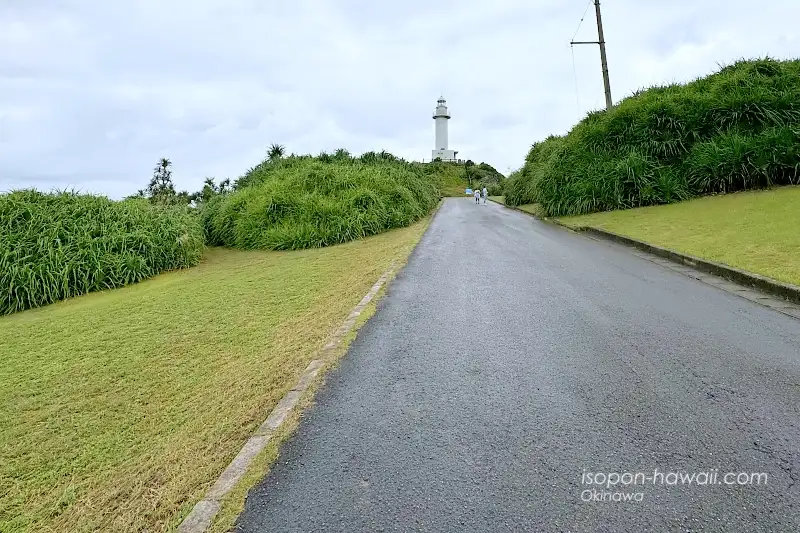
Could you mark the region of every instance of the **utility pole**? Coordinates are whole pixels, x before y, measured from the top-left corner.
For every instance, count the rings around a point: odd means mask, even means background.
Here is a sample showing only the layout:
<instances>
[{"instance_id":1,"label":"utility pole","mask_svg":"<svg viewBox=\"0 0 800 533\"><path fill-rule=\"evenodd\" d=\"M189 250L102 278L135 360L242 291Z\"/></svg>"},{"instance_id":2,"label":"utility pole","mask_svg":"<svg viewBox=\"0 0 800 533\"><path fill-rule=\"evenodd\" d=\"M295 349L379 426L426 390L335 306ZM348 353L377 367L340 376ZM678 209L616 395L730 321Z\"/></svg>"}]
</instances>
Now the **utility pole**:
<instances>
[{"instance_id":1,"label":"utility pole","mask_svg":"<svg viewBox=\"0 0 800 533\"><path fill-rule=\"evenodd\" d=\"M581 44L598 44L600 48L602 72L603 74L605 94L606 104L606 108L610 110L613 106L613 100L611 94L610 82L605 43L600 6L600 0L594 0L598 30L598 41L579 42L571 41L570 45Z\"/></svg>"}]
</instances>

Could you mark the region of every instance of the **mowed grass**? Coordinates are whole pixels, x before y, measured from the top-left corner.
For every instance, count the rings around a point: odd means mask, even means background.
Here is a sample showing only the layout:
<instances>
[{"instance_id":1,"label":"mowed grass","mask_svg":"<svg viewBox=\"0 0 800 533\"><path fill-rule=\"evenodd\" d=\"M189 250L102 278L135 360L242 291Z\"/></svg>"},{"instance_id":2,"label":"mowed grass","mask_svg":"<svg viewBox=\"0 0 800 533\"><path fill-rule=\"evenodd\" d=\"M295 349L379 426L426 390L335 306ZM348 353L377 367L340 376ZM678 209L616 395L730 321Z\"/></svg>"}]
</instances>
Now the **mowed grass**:
<instances>
[{"instance_id":1,"label":"mowed grass","mask_svg":"<svg viewBox=\"0 0 800 533\"><path fill-rule=\"evenodd\" d=\"M440 194L445 197L463 197L467 196L465 192L466 187L462 185L458 184L451 184L449 185L445 185L440 187Z\"/></svg>"},{"instance_id":2,"label":"mowed grass","mask_svg":"<svg viewBox=\"0 0 800 533\"><path fill-rule=\"evenodd\" d=\"M198 267L166 274L125 288L88 295L0 318L0 346L4 347L0 373L0 531L73 532L104 531L160 531L173 530L297 378L327 338L393 261L404 261L424 231L426 219L411 226L335 247L291 252L271 252L210 249Z\"/></svg>"},{"instance_id":3,"label":"mowed grass","mask_svg":"<svg viewBox=\"0 0 800 533\"><path fill-rule=\"evenodd\" d=\"M572 227L591 226L628 236L646 242L767 276L785 282L800 285L800 187L793 186L767 190L707 197L670 205L600 213L582 216L560 218L559 221Z\"/></svg>"}]
</instances>

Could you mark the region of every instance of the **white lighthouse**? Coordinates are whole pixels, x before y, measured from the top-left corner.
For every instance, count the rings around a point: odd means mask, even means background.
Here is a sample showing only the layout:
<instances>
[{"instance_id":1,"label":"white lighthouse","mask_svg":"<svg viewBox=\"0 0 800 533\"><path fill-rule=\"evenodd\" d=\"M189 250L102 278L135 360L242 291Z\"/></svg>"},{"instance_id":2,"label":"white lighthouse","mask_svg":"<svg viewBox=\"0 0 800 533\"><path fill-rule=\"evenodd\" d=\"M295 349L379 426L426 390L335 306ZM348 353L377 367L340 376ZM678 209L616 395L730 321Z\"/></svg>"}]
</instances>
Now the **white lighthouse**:
<instances>
[{"instance_id":1,"label":"white lighthouse","mask_svg":"<svg viewBox=\"0 0 800 533\"><path fill-rule=\"evenodd\" d=\"M439 158L444 161L455 161L457 152L448 149L448 122L450 118L445 99L441 96L437 102L437 106L433 118L435 121L435 146L432 152L432 160Z\"/></svg>"}]
</instances>

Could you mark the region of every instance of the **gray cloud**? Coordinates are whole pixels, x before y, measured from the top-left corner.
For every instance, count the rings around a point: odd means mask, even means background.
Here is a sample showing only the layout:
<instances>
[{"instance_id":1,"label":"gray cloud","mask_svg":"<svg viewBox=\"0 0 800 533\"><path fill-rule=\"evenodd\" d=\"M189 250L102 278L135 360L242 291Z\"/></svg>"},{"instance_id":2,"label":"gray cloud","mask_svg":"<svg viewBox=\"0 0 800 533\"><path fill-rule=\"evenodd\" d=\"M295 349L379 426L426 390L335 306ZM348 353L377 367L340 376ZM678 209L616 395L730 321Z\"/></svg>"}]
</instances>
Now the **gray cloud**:
<instances>
[{"instance_id":1,"label":"gray cloud","mask_svg":"<svg viewBox=\"0 0 800 533\"><path fill-rule=\"evenodd\" d=\"M259 0L132 0L124 3L93 0L4 0L0 10L0 190L21 187L72 187L121 197L143 187L158 157L171 158L179 188L198 189L204 176L235 177L261 159L268 144L279 141L297 154L346 147L353 152L386 149L409 159L429 159L433 140L432 113L436 98L443 93L451 109L450 138L452 147L469 159L487 161L503 171L520 166L530 144L552 133L563 133L588 111L604 105L597 47L567 45L587 4L584 0L464 0L384 2L365 0L297 0L293 2L266 2ZM739 58L769 55L782 58L800 55L800 6L795 0L776 0L754 8L745 0L680 0L657 3L628 0L609 0L603 4L614 96L617 100L644 86L691 79ZM591 9L577 37L584 41L596 37Z\"/></svg>"}]
</instances>

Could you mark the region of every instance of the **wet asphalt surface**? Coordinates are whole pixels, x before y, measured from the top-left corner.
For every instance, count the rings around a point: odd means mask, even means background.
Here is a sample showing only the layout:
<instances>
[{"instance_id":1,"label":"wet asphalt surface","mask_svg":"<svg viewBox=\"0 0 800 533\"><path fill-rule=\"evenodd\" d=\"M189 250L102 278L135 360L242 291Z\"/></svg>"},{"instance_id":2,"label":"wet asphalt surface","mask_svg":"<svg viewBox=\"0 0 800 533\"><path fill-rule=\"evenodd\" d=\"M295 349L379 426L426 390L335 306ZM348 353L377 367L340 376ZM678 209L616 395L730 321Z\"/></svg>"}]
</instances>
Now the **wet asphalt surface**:
<instances>
[{"instance_id":1,"label":"wet asphalt surface","mask_svg":"<svg viewBox=\"0 0 800 533\"><path fill-rule=\"evenodd\" d=\"M800 321L629 254L626 249L569 232L494 204L476 206L471 199L447 199L414 253L337 368L330 373L295 435L285 444L270 474L251 491L235 532L500 531L553 532L800 532ZM656 471L698 473L717 469L717 482L727 473L767 473L767 484L751 485L677 484L674 477L650 479ZM636 484L590 485L584 473L640 473ZM634 501L608 501L617 493L627 493Z\"/></svg>"}]
</instances>

